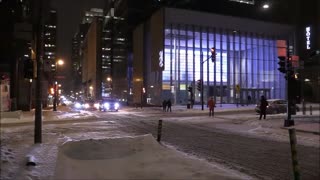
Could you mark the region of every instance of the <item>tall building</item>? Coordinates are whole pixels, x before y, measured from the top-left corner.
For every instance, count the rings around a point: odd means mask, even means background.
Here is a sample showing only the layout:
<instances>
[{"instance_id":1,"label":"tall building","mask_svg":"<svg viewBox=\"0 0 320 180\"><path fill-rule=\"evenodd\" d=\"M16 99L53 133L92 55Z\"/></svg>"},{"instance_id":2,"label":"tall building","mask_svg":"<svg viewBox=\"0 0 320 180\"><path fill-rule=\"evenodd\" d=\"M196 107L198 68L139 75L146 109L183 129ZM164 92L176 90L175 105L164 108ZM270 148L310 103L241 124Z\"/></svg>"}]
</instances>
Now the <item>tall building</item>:
<instances>
[{"instance_id":1,"label":"tall building","mask_svg":"<svg viewBox=\"0 0 320 180\"><path fill-rule=\"evenodd\" d=\"M58 57L56 55L56 46L57 42L56 38L57 34L57 12L54 10L50 10L47 17L45 21L44 30L43 46L43 51L44 71L47 72L55 71L56 69L56 65L55 63Z\"/></svg>"},{"instance_id":2,"label":"tall building","mask_svg":"<svg viewBox=\"0 0 320 180\"><path fill-rule=\"evenodd\" d=\"M78 27L78 29L74 35L72 39L72 54L71 58L72 62L72 70L73 70L72 74L73 76L72 80L73 88L72 88L74 93L80 93L82 88L82 72L81 53L82 55L81 47L87 32L90 24L86 23L84 24L80 24Z\"/></svg>"},{"instance_id":3,"label":"tall building","mask_svg":"<svg viewBox=\"0 0 320 180\"><path fill-rule=\"evenodd\" d=\"M18 1L4 0L0 2L0 25L1 29L0 34L1 43L0 48L0 71L1 81L0 102L1 110L7 111L8 110L15 110L19 109L26 110L30 109L31 96L30 98L31 84L30 79L24 78L24 63L32 57L32 39L33 41L32 22L33 7L32 1L24 0Z\"/></svg>"},{"instance_id":4,"label":"tall building","mask_svg":"<svg viewBox=\"0 0 320 180\"><path fill-rule=\"evenodd\" d=\"M42 92L48 101L43 101L43 105L45 108L48 104L49 105L53 104L53 94L48 93L51 88L54 88L55 81L59 82L58 81L58 72L56 72L60 69L58 68L56 63L58 60L56 49L58 48L56 47L57 41L57 14L56 10L51 9L47 14L47 15L44 21L45 22L44 26L43 43L43 87L46 90Z\"/></svg>"},{"instance_id":5,"label":"tall building","mask_svg":"<svg viewBox=\"0 0 320 180\"><path fill-rule=\"evenodd\" d=\"M149 20L139 25L134 31L133 46L133 103L154 104L160 105L163 100L171 99L176 104L186 104L193 100L198 103L213 96L217 103L244 103L249 94L254 102L258 102L261 95L265 95L268 98L286 98L284 75L277 70L278 63L277 44L277 39L286 39L294 46L294 27L292 26L227 16L172 8L162 8L152 15ZM211 59L211 48L215 48L215 60ZM198 80L202 81L201 87L197 90L196 85ZM193 88L191 93L187 91L189 87Z\"/></svg>"},{"instance_id":6,"label":"tall building","mask_svg":"<svg viewBox=\"0 0 320 180\"><path fill-rule=\"evenodd\" d=\"M95 74L97 73L100 74L101 70L101 58L105 56L103 52L104 47L103 46L103 35L104 33L102 29L103 13L103 9L93 8L85 12L77 31L74 36L72 42L72 53L73 75L74 75L73 82L73 89L74 95L78 94L78 98L81 97L82 99L93 98L101 97L101 84L100 75ZM99 90L99 93L95 92Z\"/></svg>"},{"instance_id":7,"label":"tall building","mask_svg":"<svg viewBox=\"0 0 320 180\"><path fill-rule=\"evenodd\" d=\"M128 84L128 90L129 94L128 99L132 102L130 98L134 97L132 89L134 83L135 83L132 75L136 69L131 65L135 63L131 58L137 56L136 54L132 54L132 31L138 23L150 22L146 20L157 10L163 7L169 7L183 9L188 9L203 12L219 14L234 17L248 18L260 21L289 25L294 28L295 34L294 43L294 54L300 56L300 61L304 61L307 55L315 52L317 43L319 38L315 32L317 32L319 27L319 2L315 0L305 3L300 0L285 0L281 1L273 0L260 1L254 0L243 1L233 0L217 0L213 1L209 0L204 0L200 1L194 0L174 0L148 1L138 0L133 2L124 0L117 0L113 1L109 1L105 9L106 12L110 12L112 6L115 14L124 18L126 25L122 30L126 32L127 37L128 65L127 75L129 83ZM314 45L310 52L302 52L304 48L301 48L302 43L296 43L304 40L297 40L300 39L306 39L306 26L311 23L312 25L312 42ZM309 80L314 83L312 96L309 96L309 100L319 99L314 96L319 88L320 87L316 85L317 81ZM303 71L304 72L311 71L307 67L305 70L301 69L295 69L295 72ZM319 75L311 73L312 79L316 80ZM253 25L248 24L248 26L254 29ZM300 89L298 84L294 89ZM304 81L304 79L297 79L300 81ZM143 53L149 53L151 52L145 51ZM301 92L296 92L293 94L297 94ZM207 19L207 21L211 21L211 19ZM148 97L145 97L146 101Z\"/></svg>"}]
</instances>

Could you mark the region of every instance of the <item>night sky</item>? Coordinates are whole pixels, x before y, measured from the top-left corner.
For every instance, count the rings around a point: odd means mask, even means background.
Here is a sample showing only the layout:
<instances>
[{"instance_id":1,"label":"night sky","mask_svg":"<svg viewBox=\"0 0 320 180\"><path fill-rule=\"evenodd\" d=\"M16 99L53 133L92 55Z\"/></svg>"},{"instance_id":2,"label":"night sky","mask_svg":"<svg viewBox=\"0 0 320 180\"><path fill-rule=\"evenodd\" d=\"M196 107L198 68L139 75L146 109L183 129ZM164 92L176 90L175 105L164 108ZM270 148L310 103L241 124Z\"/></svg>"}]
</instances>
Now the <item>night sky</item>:
<instances>
[{"instance_id":1,"label":"night sky","mask_svg":"<svg viewBox=\"0 0 320 180\"><path fill-rule=\"evenodd\" d=\"M91 8L102 8L103 10L105 0L52 0L51 4L53 8L57 10L57 22L58 20L57 29L57 58L61 58L65 60L65 64L63 68L61 68L65 76L71 78L71 64L72 42L72 38L77 29L84 14L84 11L88 10ZM66 82L70 82L70 79L66 79ZM69 83L62 83L66 85ZM70 88L65 86L66 89Z\"/></svg>"}]
</instances>

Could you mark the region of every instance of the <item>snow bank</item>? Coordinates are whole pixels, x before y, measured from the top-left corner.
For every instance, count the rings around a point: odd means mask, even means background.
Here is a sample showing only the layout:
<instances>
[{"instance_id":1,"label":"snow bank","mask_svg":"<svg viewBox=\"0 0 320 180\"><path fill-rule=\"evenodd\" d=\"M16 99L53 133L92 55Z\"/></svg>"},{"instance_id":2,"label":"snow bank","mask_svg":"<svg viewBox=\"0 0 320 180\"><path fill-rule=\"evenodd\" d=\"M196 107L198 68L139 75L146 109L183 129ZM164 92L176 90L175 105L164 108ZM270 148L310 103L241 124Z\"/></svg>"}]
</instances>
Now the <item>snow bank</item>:
<instances>
[{"instance_id":1,"label":"snow bank","mask_svg":"<svg viewBox=\"0 0 320 180\"><path fill-rule=\"evenodd\" d=\"M231 174L225 170L220 169L200 160L190 158L172 149L167 148L158 144L151 135L145 135L141 136L109 139L74 141L70 141L59 147L58 158L55 171L54 179L159 179L207 179L239 179L241 178Z\"/></svg>"}]
</instances>

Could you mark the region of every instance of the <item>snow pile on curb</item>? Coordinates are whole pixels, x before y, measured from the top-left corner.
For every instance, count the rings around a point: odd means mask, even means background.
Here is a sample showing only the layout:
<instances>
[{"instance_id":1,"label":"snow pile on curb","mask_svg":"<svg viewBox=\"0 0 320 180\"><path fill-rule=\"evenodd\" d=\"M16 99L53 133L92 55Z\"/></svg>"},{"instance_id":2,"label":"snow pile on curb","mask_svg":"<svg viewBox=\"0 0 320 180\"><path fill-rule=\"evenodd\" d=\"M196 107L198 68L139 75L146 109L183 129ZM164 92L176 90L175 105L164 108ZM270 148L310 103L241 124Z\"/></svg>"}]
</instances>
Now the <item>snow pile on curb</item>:
<instances>
[{"instance_id":1,"label":"snow pile on curb","mask_svg":"<svg viewBox=\"0 0 320 180\"><path fill-rule=\"evenodd\" d=\"M220 169L200 160L190 158L172 149L167 148L158 144L151 135L144 135L142 136L108 139L75 141L68 142L61 146L59 150L54 179L156 179L160 180L171 179L241 179L241 175L236 175L228 171Z\"/></svg>"}]
</instances>

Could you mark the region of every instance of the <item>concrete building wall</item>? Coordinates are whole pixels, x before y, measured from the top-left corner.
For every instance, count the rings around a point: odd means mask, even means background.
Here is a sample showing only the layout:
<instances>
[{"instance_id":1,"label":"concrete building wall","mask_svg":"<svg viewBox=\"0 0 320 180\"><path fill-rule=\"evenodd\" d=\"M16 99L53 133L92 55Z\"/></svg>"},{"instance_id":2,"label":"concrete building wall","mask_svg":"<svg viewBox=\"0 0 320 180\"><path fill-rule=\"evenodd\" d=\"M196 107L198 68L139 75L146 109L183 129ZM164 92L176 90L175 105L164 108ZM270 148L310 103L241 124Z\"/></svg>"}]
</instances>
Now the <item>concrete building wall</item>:
<instances>
[{"instance_id":1,"label":"concrete building wall","mask_svg":"<svg viewBox=\"0 0 320 180\"><path fill-rule=\"evenodd\" d=\"M133 101L134 104L139 104L141 103L141 99L143 83L144 79L143 77L143 73L144 69L143 70L144 64L144 40L143 36L144 32L144 24L141 24L134 30L133 35L133 87L132 91Z\"/></svg>"},{"instance_id":2,"label":"concrete building wall","mask_svg":"<svg viewBox=\"0 0 320 180\"><path fill-rule=\"evenodd\" d=\"M228 29L232 29L237 31L250 32L256 32L261 34L270 35L277 35L280 37L284 38L292 36L294 31L294 27L292 26L274 23L243 18L221 15L209 13L186 10L171 8L165 8L165 23L168 24L190 24L190 25L194 24L199 26L221 28Z\"/></svg>"},{"instance_id":3,"label":"concrete building wall","mask_svg":"<svg viewBox=\"0 0 320 180\"><path fill-rule=\"evenodd\" d=\"M82 81L86 98L99 99L101 98L101 22L98 18L94 18L94 19L89 29L84 42L83 51L83 72Z\"/></svg>"}]
</instances>

